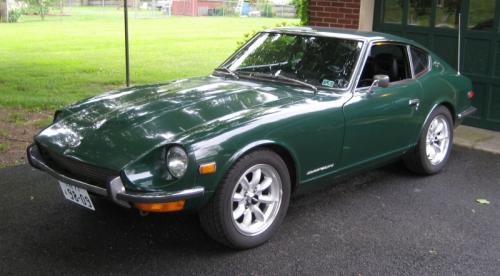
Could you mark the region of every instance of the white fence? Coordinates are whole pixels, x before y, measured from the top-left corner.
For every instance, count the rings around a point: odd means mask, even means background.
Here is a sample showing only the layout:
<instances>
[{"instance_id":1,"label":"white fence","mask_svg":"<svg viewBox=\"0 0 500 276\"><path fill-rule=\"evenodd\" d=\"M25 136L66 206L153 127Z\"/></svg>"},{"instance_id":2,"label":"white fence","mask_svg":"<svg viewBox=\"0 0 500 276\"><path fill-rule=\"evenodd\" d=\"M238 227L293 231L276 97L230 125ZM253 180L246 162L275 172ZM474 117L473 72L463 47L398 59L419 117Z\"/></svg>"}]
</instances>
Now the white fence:
<instances>
[{"instance_id":1,"label":"white fence","mask_svg":"<svg viewBox=\"0 0 500 276\"><path fill-rule=\"evenodd\" d=\"M288 4L279 4L285 2L266 0L259 0L248 4L246 12L243 12L242 5L243 1L237 0L223 1L225 0L145 0L128 0L128 6L137 10L149 10L156 11L149 14L156 16L180 15L195 16L250 16L273 17L294 18L297 16L295 6ZM66 7L79 6L102 7L115 7L119 8L123 7L123 0L63 0ZM162 8L166 5L170 5L165 9Z\"/></svg>"}]
</instances>

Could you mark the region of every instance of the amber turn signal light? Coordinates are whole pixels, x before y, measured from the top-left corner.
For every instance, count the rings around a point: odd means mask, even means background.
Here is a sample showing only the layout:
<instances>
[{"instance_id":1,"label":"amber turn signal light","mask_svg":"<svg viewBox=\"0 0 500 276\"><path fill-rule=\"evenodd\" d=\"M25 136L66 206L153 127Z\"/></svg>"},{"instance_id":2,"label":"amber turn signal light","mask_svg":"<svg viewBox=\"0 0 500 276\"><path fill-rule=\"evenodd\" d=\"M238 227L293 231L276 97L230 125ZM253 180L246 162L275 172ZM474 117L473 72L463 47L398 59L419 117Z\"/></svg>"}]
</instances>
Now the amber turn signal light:
<instances>
[{"instance_id":1,"label":"amber turn signal light","mask_svg":"<svg viewBox=\"0 0 500 276\"><path fill-rule=\"evenodd\" d=\"M199 173L203 175L204 174L208 174L215 173L216 171L216 164L215 162L211 162L209 163L201 164L199 167Z\"/></svg>"},{"instance_id":2,"label":"amber turn signal light","mask_svg":"<svg viewBox=\"0 0 500 276\"><path fill-rule=\"evenodd\" d=\"M136 202L135 207L142 211L147 212L170 212L179 211L183 209L185 204L185 200L181 200L177 201L164 203L137 203Z\"/></svg>"}]
</instances>

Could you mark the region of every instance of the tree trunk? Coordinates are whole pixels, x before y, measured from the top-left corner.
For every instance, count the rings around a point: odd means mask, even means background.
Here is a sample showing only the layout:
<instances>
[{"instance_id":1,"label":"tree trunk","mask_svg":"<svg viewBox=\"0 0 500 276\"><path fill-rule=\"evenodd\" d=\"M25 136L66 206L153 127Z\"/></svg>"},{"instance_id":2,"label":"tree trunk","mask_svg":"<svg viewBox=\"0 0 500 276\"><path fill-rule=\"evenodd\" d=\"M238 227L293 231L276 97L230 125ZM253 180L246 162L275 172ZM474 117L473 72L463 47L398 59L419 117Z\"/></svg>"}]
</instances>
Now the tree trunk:
<instances>
[{"instance_id":1,"label":"tree trunk","mask_svg":"<svg viewBox=\"0 0 500 276\"><path fill-rule=\"evenodd\" d=\"M41 18L42 20L43 21L45 17L44 11L44 7L43 4L40 4L40 10L39 8Z\"/></svg>"},{"instance_id":2,"label":"tree trunk","mask_svg":"<svg viewBox=\"0 0 500 276\"><path fill-rule=\"evenodd\" d=\"M64 0L60 0L60 14L63 15L64 13Z\"/></svg>"},{"instance_id":3,"label":"tree trunk","mask_svg":"<svg viewBox=\"0 0 500 276\"><path fill-rule=\"evenodd\" d=\"M7 0L0 0L0 22L8 22L8 15Z\"/></svg>"}]
</instances>

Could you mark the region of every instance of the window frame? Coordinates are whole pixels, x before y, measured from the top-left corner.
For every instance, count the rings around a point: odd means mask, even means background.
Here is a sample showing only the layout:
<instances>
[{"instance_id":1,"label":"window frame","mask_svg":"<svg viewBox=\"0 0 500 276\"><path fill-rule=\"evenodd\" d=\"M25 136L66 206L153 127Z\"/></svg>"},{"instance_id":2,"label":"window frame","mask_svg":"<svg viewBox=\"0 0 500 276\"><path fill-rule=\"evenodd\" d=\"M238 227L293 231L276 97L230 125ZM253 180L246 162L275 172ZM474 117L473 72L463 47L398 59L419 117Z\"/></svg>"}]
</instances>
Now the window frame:
<instances>
[{"instance_id":1,"label":"window frame","mask_svg":"<svg viewBox=\"0 0 500 276\"><path fill-rule=\"evenodd\" d=\"M357 92L369 89L371 85L360 87L356 87L359 82L372 48L373 46L377 46L377 44L385 45L386 44L402 46L405 50L405 55L408 60L408 63L410 67L410 74L411 74L410 78L405 78L407 79L391 82L389 82L389 87L400 84L406 83L412 81L416 79L413 68L412 58L411 57L411 53L409 50L410 45L406 43L398 41L390 40L376 40L371 42L367 45L367 49L358 73L354 87L355 87L354 91Z\"/></svg>"},{"instance_id":2,"label":"window frame","mask_svg":"<svg viewBox=\"0 0 500 276\"><path fill-rule=\"evenodd\" d=\"M430 6L429 7L429 18L427 23L426 21L426 25L422 25L412 24L410 22L412 10L412 0L406 0L407 2L406 13L406 22L404 22L404 25L409 26L420 28L428 28L435 27L435 17L434 12L435 14L437 5L434 5L433 1L429 1ZM404 8L402 12L405 12Z\"/></svg>"},{"instance_id":3,"label":"window frame","mask_svg":"<svg viewBox=\"0 0 500 276\"><path fill-rule=\"evenodd\" d=\"M381 0L380 11L380 21L382 24L397 25L395 26L405 25L407 20L408 14L407 16L408 12L406 10L406 5L408 5L404 2L403 1L403 5L401 8L401 18L399 22L386 22L385 20L387 12L386 7L387 0L384 0L382 2Z\"/></svg>"}]
</instances>

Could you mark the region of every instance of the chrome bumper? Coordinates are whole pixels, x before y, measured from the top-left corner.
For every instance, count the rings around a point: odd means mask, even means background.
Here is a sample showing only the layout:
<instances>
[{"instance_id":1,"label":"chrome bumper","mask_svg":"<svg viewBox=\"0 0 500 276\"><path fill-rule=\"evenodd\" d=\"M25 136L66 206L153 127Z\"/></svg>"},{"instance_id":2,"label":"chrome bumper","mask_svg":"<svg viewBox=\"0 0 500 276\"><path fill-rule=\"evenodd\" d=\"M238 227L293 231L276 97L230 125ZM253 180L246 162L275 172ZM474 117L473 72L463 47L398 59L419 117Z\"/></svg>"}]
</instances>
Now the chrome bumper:
<instances>
[{"instance_id":1,"label":"chrome bumper","mask_svg":"<svg viewBox=\"0 0 500 276\"><path fill-rule=\"evenodd\" d=\"M457 113L457 118L460 120L464 119L465 117L469 116L475 112L476 112L477 108L476 108L472 106L470 106L470 107L458 114Z\"/></svg>"},{"instance_id":2,"label":"chrome bumper","mask_svg":"<svg viewBox=\"0 0 500 276\"><path fill-rule=\"evenodd\" d=\"M132 203L163 203L204 196L204 187L194 187L189 189L173 192L127 192L120 177L116 177L109 182L106 188L99 187L64 175L49 167L42 159L35 145L30 145L27 149L27 158L31 166L47 173L58 180L84 189L101 196L107 197L119 205L125 207L130 208Z\"/></svg>"}]
</instances>

